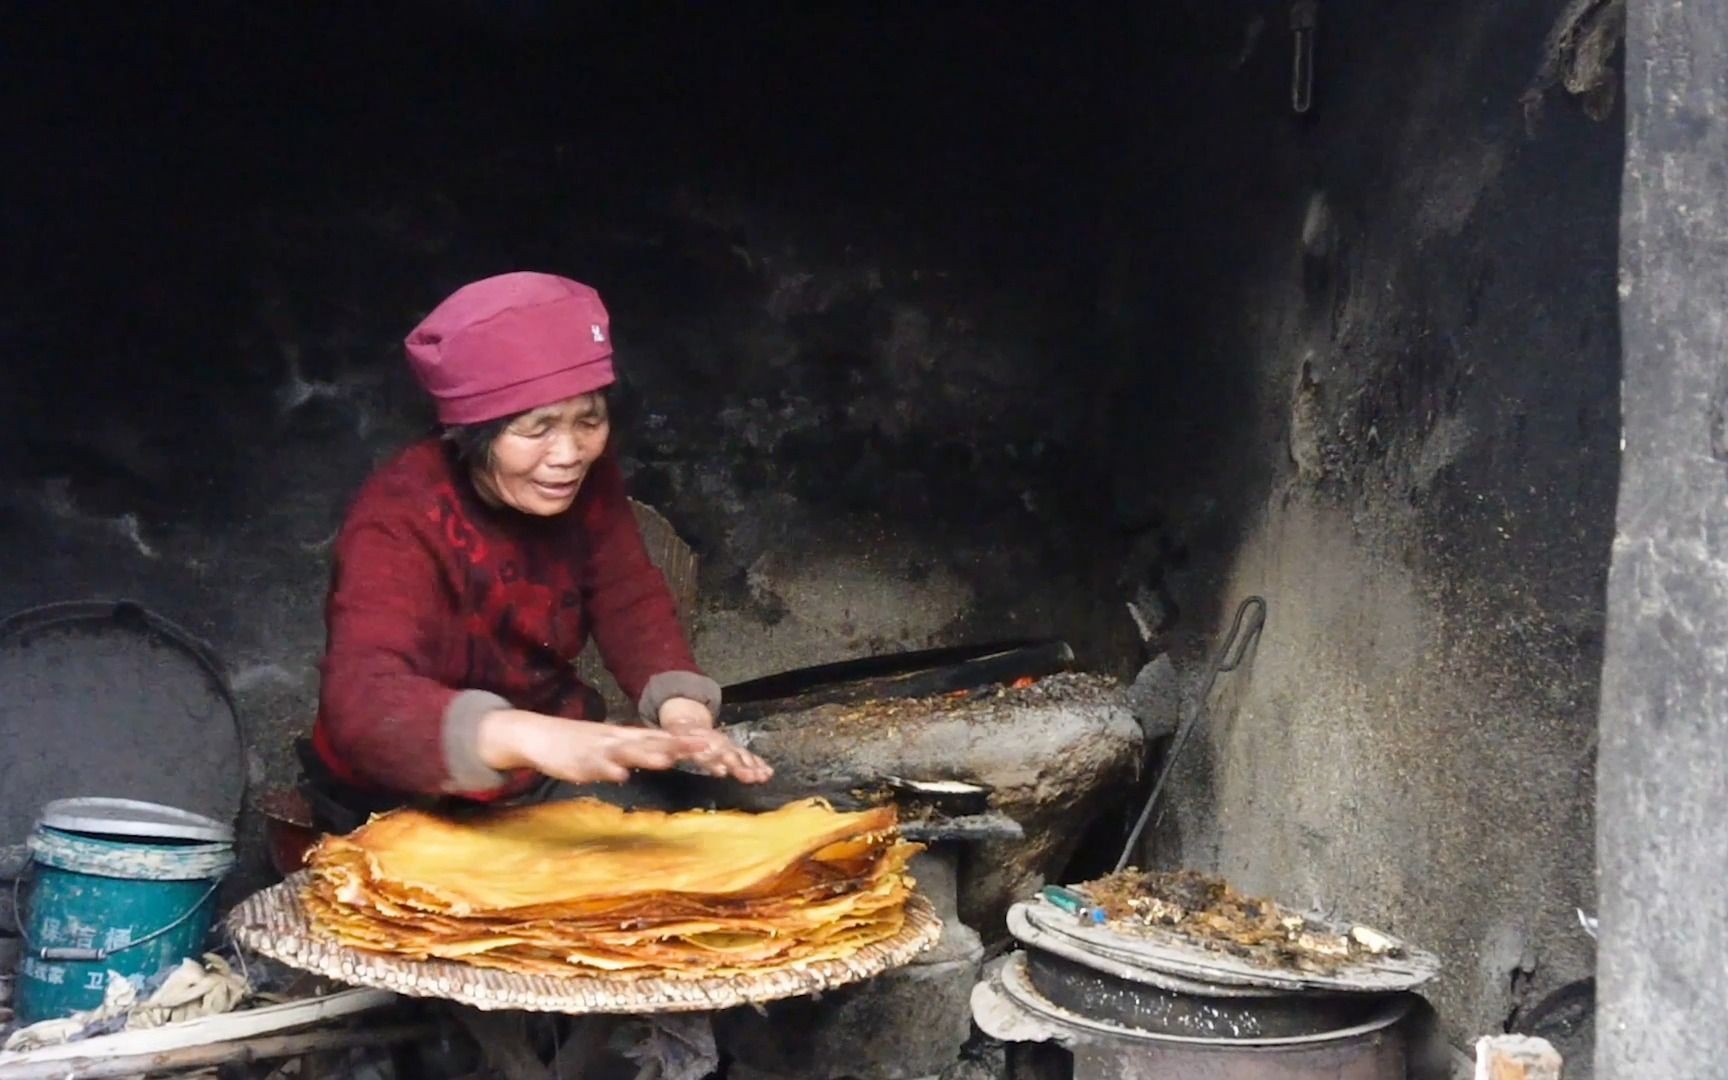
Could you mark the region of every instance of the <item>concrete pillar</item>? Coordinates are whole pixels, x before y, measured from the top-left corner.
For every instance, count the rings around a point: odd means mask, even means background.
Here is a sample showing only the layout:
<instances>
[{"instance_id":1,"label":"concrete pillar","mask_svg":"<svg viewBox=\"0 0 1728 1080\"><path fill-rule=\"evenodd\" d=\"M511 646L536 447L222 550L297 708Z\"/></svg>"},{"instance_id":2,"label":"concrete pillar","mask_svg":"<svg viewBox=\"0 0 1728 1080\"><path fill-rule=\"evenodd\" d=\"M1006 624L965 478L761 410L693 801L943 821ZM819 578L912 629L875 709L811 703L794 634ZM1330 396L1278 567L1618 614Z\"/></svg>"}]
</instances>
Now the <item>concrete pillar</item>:
<instances>
[{"instance_id":1,"label":"concrete pillar","mask_svg":"<svg viewBox=\"0 0 1728 1080\"><path fill-rule=\"evenodd\" d=\"M1629 0L1626 67L1628 132L1623 197L1621 266L1624 454L1611 576L1598 769L1598 851L1601 905L1596 1076L1609 1079L1721 1077L1728 1068L1728 4Z\"/></svg>"}]
</instances>

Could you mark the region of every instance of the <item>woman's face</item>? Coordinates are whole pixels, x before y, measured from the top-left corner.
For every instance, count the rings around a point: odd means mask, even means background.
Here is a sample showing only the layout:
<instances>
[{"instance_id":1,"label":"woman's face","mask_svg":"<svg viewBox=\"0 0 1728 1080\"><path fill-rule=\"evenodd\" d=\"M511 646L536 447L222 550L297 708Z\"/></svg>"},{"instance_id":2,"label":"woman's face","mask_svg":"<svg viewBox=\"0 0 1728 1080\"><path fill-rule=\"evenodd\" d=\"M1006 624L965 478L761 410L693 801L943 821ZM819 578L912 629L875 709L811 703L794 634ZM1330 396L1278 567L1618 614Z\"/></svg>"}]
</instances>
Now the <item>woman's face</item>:
<instances>
[{"instance_id":1,"label":"woman's face","mask_svg":"<svg viewBox=\"0 0 1728 1080\"><path fill-rule=\"evenodd\" d=\"M494 440L488 462L474 469L476 487L485 500L536 516L553 516L570 508L589 469L605 449L609 435L609 420L605 398L592 392L539 408L515 418Z\"/></svg>"}]
</instances>

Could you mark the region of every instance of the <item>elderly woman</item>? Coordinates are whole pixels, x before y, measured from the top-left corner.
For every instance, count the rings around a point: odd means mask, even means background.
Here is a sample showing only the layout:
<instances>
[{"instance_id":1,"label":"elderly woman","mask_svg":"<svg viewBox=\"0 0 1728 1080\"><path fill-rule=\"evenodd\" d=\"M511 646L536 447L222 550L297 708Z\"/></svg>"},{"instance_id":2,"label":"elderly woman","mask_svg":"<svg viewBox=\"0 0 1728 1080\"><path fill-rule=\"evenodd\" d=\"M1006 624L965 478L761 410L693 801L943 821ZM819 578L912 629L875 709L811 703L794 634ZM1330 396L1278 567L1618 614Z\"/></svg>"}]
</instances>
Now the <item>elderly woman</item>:
<instances>
[{"instance_id":1,"label":"elderly woman","mask_svg":"<svg viewBox=\"0 0 1728 1080\"><path fill-rule=\"evenodd\" d=\"M406 339L408 357L417 379L435 402L444 436L415 443L382 466L360 490L337 540L326 614L328 634L319 715L302 757L315 809L325 829L351 828L371 812L424 796L493 801L547 790L549 779L576 784L623 781L635 770L664 770L682 762L750 784L767 780L772 770L715 728L721 690L696 666L665 581L646 554L609 441L607 387L614 381L609 318L595 290L572 280L539 273L511 273L466 285L440 304ZM600 696L578 679L572 662L592 636L621 688L636 701L642 726L607 724Z\"/></svg>"}]
</instances>

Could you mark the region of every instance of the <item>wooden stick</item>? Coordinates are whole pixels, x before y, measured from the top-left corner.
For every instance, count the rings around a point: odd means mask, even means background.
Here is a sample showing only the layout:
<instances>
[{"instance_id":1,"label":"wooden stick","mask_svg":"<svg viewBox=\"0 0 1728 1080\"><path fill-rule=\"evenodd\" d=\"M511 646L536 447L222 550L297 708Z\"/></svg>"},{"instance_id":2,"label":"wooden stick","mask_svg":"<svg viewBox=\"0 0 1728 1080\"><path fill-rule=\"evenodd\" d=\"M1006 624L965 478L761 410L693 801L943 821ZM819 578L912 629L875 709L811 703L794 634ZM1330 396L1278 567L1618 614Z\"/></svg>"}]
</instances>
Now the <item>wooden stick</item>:
<instances>
[{"instance_id":1,"label":"wooden stick","mask_svg":"<svg viewBox=\"0 0 1728 1080\"><path fill-rule=\"evenodd\" d=\"M418 1041L436 1037L437 1026L423 1023L371 1029L323 1029L314 1031L167 1050L150 1054L16 1063L0 1067L0 1080L60 1080L71 1075L86 1080L137 1076L176 1069L187 1069L231 1063L248 1063L317 1052Z\"/></svg>"},{"instance_id":2,"label":"wooden stick","mask_svg":"<svg viewBox=\"0 0 1728 1080\"><path fill-rule=\"evenodd\" d=\"M1560 1080L1562 1059L1549 1042L1541 1038L1518 1035L1502 1035L1480 1038L1476 1045L1477 1054L1475 1080Z\"/></svg>"},{"instance_id":3,"label":"wooden stick","mask_svg":"<svg viewBox=\"0 0 1728 1080\"><path fill-rule=\"evenodd\" d=\"M340 991L333 994L207 1016L154 1028L123 1031L78 1042L59 1044L13 1053L0 1053L0 1077L8 1065L94 1057L141 1057L170 1050L235 1042L272 1033L303 1029L343 1016L380 1008L397 1000L390 992L358 989Z\"/></svg>"}]
</instances>

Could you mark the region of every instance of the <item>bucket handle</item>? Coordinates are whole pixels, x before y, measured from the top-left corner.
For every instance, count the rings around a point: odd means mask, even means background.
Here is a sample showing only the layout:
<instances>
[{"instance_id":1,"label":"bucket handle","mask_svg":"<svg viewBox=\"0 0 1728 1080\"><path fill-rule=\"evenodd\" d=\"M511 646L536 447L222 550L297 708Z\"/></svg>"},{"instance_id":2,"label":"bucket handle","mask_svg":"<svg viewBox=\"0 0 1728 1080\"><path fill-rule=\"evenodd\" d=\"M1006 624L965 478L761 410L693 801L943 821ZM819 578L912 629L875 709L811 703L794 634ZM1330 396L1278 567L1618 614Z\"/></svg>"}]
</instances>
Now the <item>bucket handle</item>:
<instances>
[{"instance_id":1,"label":"bucket handle","mask_svg":"<svg viewBox=\"0 0 1728 1080\"><path fill-rule=\"evenodd\" d=\"M194 915L215 893L221 883L220 877L213 881L205 892L191 905L173 920L151 932L114 948L47 947L33 948L28 935L28 922L19 903L20 886L24 875L20 874L12 883L13 907L19 914L19 935L24 952L36 959L44 961L80 961L101 962L117 954L146 943L172 931Z\"/></svg>"}]
</instances>

